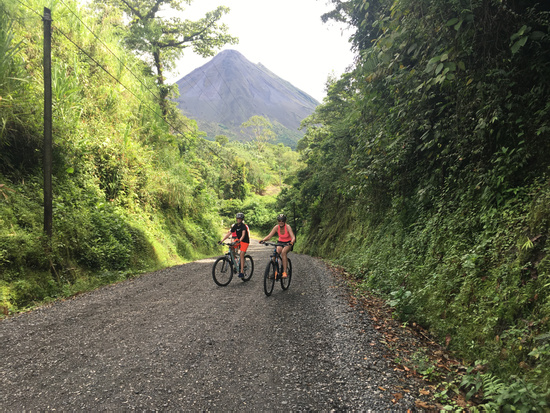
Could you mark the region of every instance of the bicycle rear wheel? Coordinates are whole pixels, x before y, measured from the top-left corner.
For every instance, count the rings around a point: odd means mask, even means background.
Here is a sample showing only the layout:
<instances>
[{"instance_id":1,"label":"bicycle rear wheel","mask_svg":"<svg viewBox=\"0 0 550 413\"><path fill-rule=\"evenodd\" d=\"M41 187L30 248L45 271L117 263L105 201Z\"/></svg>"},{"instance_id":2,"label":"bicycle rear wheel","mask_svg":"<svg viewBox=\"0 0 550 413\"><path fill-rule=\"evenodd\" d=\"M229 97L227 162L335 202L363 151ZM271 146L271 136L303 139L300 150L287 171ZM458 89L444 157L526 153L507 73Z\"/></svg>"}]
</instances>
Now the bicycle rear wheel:
<instances>
[{"instance_id":1,"label":"bicycle rear wheel","mask_svg":"<svg viewBox=\"0 0 550 413\"><path fill-rule=\"evenodd\" d=\"M254 269L254 263L252 257L249 255L245 255L244 269L243 274L244 272L244 277L241 279L244 281L248 281L252 277Z\"/></svg>"},{"instance_id":2,"label":"bicycle rear wheel","mask_svg":"<svg viewBox=\"0 0 550 413\"><path fill-rule=\"evenodd\" d=\"M270 296L273 290L275 282L276 264L271 261L270 260L265 270L264 277L264 292L266 296Z\"/></svg>"},{"instance_id":3,"label":"bicycle rear wheel","mask_svg":"<svg viewBox=\"0 0 550 413\"><path fill-rule=\"evenodd\" d=\"M217 259L214 264L212 270L212 275L215 283L219 286L227 286L231 282L233 275L233 268L230 260L226 256L222 256Z\"/></svg>"},{"instance_id":4,"label":"bicycle rear wheel","mask_svg":"<svg viewBox=\"0 0 550 413\"><path fill-rule=\"evenodd\" d=\"M287 277L285 278L281 278L281 286L283 290L287 290L289 288L291 280L292 274L292 266L291 261L288 257L287 260Z\"/></svg>"}]
</instances>

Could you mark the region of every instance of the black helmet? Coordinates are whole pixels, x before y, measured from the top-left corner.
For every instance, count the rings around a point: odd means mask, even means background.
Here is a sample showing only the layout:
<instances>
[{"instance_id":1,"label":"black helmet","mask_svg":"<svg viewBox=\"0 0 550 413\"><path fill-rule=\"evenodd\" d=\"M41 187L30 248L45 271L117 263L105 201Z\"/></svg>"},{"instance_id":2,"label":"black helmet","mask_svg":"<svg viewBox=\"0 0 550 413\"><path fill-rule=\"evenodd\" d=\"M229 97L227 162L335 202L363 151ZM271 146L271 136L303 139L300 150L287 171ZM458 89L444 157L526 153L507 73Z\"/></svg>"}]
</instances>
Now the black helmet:
<instances>
[{"instance_id":1,"label":"black helmet","mask_svg":"<svg viewBox=\"0 0 550 413\"><path fill-rule=\"evenodd\" d=\"M236 214L236 219L243 219L244 221L244 213L240 212Z\"/></svg>"},{"instance_id":2,"label":"black helmet","mask_svg":"<svg viewBox=\"0 0 550 413\"><path fill-rule=\"evenodd\" d=\"M279 214L277 217L277 221L287 222L286 221L286 215L283 214Z\"/></svg>"}]
</instances>

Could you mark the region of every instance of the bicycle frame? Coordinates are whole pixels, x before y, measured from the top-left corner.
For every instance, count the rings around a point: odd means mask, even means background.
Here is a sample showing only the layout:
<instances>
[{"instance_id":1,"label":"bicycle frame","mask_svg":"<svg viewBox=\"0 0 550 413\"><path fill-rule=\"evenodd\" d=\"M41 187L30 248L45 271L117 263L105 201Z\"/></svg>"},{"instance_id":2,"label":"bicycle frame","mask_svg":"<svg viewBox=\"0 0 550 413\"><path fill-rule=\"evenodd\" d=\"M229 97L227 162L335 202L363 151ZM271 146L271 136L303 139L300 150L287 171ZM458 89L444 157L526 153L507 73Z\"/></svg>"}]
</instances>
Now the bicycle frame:
<instances>
[{"instance_id":1,"label":"bicycle frame","mask_svg":"<svg viewBox=\"0 0 550 413\"><path fill-rule=\"evenodd\" d=\"M277 252L277 247L276 245L271 255L270 256L271 261L272 261L276 264L278 273L279 272L281 272L282 259L281 255Z\"/></svg>"},{"instance_id":2,"label":"bicycle frame","mask_svg":"<svg viewBox=\"0 0 550 413\"><path fill-rule=\"evenodd\" d=\"M237 250L234 246L239 244L234 243L230 243L228 244L224 244L229 246L229 249L225 255L229 256L232 263L236 269L237 274L238 273L240 269L240 256L236 257Z\"/></svg>"}]
</instances>

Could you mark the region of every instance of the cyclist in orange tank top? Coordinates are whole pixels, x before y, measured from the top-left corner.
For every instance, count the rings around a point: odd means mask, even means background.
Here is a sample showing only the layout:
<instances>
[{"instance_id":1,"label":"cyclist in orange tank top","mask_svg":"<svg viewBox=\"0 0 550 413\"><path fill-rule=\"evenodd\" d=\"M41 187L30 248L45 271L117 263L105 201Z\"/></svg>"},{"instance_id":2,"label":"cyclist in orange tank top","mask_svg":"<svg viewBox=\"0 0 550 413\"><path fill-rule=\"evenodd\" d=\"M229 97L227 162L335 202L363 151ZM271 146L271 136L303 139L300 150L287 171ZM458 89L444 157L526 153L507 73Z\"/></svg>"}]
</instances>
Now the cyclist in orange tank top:
<instances>
[{"instance_id":1,"label":"cyclist in orange tank top","mask_svg":"<svg viewBox=\"0 0 550 413\"><path fill-rule=\"evenodd\" d=\"M278 242L287 243L291 243L283 248L282 246L277 247L277 252L281 255L283 262L283 271L282 278L287 278L287 253L292 249L296 239L294 234L290 225L286 224L286 216L283 214L279 214L277 218L278 223L266 237L259 242L262 243L268 240L275 235L276 231L278 235Z\"/></svg>"}]
</instances>

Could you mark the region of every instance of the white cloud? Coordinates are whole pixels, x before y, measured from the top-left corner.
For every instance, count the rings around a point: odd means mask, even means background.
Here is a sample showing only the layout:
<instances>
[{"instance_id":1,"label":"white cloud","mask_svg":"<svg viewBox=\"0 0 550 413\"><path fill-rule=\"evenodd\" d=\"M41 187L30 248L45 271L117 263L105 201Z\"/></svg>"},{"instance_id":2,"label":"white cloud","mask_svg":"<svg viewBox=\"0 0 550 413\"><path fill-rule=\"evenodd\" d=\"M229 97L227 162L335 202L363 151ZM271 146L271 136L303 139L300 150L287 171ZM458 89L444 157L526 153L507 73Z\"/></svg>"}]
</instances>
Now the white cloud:
<instances>
[{"instance_id":1,"label":"white cloud","mask_svg":"<svg viewBox=\"0 0 550 413\"><path fill-rule=\"evenodd\" d=\"M281 0L269 2L261 0L195 0L186 9L182 17L191 20L197 20L220 5L227 6L232 10L220 20L229 27L229 34L239 38L239 44L223 47L237 50L253 63L261 63L274 73L320 101L325 97L325 84L328 77L333 73L339 76L352 64L353 58L348 39L352 31L342 26L337 26L333 23L322 23L320 15L332 9L322 0ZM175 82L212 58L200 58L189 49L179 62L176 70L167 76L169 82Z\"/></svg>"}]
</instances>

